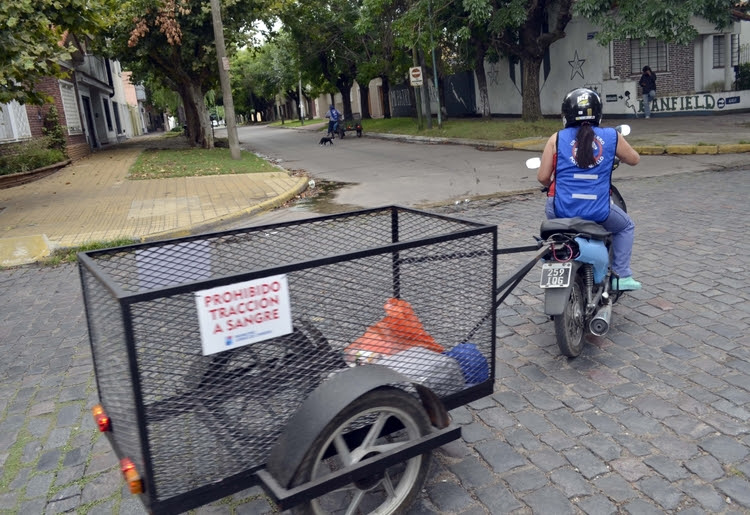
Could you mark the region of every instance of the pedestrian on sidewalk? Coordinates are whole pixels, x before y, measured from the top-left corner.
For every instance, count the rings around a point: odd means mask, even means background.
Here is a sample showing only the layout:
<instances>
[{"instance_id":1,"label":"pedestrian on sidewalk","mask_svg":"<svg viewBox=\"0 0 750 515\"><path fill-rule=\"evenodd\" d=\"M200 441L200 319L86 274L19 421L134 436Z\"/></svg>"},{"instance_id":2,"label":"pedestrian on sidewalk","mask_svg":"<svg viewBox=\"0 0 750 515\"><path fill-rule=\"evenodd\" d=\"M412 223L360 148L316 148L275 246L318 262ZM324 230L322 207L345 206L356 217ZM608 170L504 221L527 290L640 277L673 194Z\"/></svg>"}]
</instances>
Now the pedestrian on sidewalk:
<instances>
[{"instance_id":1,"label":"pedestrian on sidewalk","mask_svg":"<svg viewBox=\"0 0 750 515\"><path fill-rule=\"evenodd\" d=\"M645 118L650 118L651 103L656 95L656 75L647 64L642 70L643 73L638 84L641 86L642 90L644 109Z\"/></svg>"}]
</instances>

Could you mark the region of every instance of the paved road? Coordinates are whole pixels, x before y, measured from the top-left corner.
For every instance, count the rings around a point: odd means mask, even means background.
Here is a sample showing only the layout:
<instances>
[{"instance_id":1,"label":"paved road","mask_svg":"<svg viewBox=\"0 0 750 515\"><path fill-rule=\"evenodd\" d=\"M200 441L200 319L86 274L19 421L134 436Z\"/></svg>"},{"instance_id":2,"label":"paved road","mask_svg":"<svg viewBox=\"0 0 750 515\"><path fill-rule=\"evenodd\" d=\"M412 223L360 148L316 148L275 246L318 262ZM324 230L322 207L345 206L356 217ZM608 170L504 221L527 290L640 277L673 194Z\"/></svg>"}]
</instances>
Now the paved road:
<instances>
[{"instance_id":1,"label":"paved road","mask_svg":"<svg viewBox=\"0 0 750 515\"><path fill-rule=\"evenodd\" d=\"M538 188L536 173L525 168L525 161L534 154L527 151L501 151L476 148L468 145L440 144L417 145L405 142L382 139L368 135L362 138L350 137L335 141L334 147L318 145L319 131L282 130L264 126L246 126L238 130L242 146L274 160L289 170L303 169L317 180L333 181L345 184L325 207L318 207L319 211L336 211L392 205L423 206L491 194L501 194ZM622 166L616 173L619 178L663 176L692 171L750 165L750 154L644 156L637 167ZM639 120L640 131L657 130L645 125L647 120ZM750 141L750 130L745 129L746 136ZM634 127L633 138L639 129Z\"/></svg>"},{"instance_id":2,"label":"paved road","mask_svg":"<svg viewBox=\"0 0 750 515\"><path fill-rule=\"evenodd\" d=\"M634 270L646 287L623 298L615 307L611 333L605 338L593 338L575 361L559 357L551 325L542 314L542 298L533 271L498 310L497 393L451 412L463 429L463 439L437 451L428 483L410 513L477 514L750 513L750 330L748 243L741 232L750 216L748 170L626 180L619 184L637 225ZM0 340L5 358L0 365L0 513L144 513L140 503L124 490L113 454L94 428L88 409L97 399L76 267L68 265L54 268L25 267L0 271ZM528 244L541 219L543 199L537 194L448 206L442 211L499 225L500 247ZM200 509L196 513L271 514L273 507L256 487ZM511 270L518 256L501 262L500 278Z\"/></svg>"}]
</instances>

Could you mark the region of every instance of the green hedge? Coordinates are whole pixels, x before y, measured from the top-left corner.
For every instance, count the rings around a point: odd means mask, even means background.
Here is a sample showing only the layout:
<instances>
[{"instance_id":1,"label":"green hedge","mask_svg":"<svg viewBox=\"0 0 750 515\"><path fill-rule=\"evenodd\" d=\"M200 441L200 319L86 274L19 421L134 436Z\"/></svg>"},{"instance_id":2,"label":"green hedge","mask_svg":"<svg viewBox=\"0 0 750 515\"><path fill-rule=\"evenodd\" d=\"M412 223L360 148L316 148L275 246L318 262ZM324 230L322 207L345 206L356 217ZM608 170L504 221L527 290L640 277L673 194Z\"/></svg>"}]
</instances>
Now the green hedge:
<instances>
[{"instance_id":1,"label":"green hedge","mask_svg":"<svg viewBox=\"0 0 750 515\"><path fill-rule=\"evenodd\" d=\"M41 138L22 143L17 146L14 153L10 155L0 155L0 175L6 175L10 174L30 171L60 162L66 159L64 152L61 149L49 148L50 142L47 137Z\"/></svg>"}]
</instances>

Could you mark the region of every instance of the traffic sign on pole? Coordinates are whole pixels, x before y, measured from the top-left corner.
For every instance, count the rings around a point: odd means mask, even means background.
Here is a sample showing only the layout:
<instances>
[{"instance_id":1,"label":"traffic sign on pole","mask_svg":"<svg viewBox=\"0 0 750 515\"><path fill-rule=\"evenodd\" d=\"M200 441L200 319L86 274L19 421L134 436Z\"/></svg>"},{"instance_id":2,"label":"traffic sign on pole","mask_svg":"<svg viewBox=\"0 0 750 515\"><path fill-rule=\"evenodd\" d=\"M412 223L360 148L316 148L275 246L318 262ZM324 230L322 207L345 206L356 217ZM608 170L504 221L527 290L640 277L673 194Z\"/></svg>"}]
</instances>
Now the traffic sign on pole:
<instances>
[{"instance_id":1,"label":"traffic sign on pole","mask_svg":"<svg viewBox=\"0 0 750 515\"><path fill-rule=\"evenodd\" d=\"M423 86L423 76L421 67L412 67L409 69L410 85L413 86Z\"/></svg>"}]
</instances>

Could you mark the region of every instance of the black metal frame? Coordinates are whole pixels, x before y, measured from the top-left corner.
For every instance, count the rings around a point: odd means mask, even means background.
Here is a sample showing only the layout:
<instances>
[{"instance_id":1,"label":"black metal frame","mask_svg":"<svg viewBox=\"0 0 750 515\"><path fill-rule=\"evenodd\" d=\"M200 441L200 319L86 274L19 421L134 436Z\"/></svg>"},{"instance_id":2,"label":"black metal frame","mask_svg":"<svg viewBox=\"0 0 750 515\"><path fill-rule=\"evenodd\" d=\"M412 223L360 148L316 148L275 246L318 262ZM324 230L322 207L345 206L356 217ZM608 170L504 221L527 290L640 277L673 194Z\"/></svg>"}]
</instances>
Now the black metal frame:
<instances>
[{"instance_id":1,"label":"black metal frame","mask_svg":"<svg viewBox=\"0 0 750 515\"><path fill-rule=\"evenodd\" d=\"M123 323L141 447L145 468L142 472L146 494L140 495L146 507L154 513L184 511L213 501L262 482L283 505L290 505L314 497L332 484L346 484L350 480L430 450L460 436L460 429L451 426L408 444L403 448L365 462L332 478L314 481L287 491L276 484L263 467L250 469L215 483L207 484L176 496L156 501L153 460L150 450L140 373L138 369L131 309L137 303L183 293L220 286L366 257L391 253L393 262L392 271L393 297L400 298L400 267L407 262L400 259L400 251L491 232L493 247L486 252L491 253L493 285L497 285L497 255L538 250L538 246L497 250L497 227L476 222L398 206L385 207L331 215L308 220L287 222L245 229L206 234L149 243L143 243L122 247L84 252L78 255L84 302L88 314L91 301L83 277L83 269L92 274L118 302ZM143 249L258 231L267 231L277 228L382 212L391 211L391 244L347 253L205 280L190 281L176 286L161 287L142 292L126 292L99 267L96 260L116 251ZM491 345L490 375L488 380L440 399L448 410L473 401L492 393L495 378L496 338L496 308L547 251L542 248L532 261L522 267L492 292L492 308L478 324L484 323L491 317ZM399 215L400 211L466 224L467 228L449 234L405 241L399 241ZM123 454L113 434L107 433L108 438L119 459ZM91 320L87 320L90 336L92 332ZM446 254L443 259L462 256ZM116 419L113 423L113 432L118 428ZM97 388L102 389L97 375ZM497 296L504 291L504 295L498 300ZM96 342L91 339L92 351Z\"/></svg>"}]
</instances>

